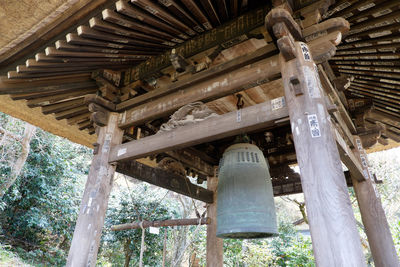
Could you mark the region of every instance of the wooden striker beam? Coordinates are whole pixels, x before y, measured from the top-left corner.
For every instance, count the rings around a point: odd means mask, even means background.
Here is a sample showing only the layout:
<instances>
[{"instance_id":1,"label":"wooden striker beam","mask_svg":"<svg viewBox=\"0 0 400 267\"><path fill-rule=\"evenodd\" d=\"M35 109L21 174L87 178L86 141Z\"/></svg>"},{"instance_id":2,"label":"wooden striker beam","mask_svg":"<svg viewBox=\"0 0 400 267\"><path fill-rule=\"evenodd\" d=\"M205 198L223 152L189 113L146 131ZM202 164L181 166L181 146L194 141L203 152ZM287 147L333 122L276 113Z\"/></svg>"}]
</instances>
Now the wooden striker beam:
<instances>
[{"instance_id":1,"label":"wooden striker beam","mask_svg":"<svg viewBox=\"0 0 400 267\"><path fill-rule=\"evenodd\" d=\"M178 226L199 225L199 224L204 225L210 224L211 220L210 218L206 218L202 217L204 218L182 219L174 219L158 221L143 221L142 225L141 226L141 222L136 222L111 226L111 230L113 231L117 231L133 229L141 229L141 227L145 228L154 227L159 227Z\"/></svg>"}]
</instances>

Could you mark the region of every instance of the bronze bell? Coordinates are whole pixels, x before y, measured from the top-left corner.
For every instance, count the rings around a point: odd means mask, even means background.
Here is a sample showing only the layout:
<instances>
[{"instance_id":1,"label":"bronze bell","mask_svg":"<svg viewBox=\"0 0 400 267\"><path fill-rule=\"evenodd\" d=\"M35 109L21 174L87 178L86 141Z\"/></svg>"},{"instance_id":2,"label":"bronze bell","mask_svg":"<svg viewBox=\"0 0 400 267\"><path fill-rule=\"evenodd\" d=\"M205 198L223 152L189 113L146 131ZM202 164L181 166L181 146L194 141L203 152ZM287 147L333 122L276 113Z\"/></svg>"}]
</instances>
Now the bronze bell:
<instances>
[{"instance_id":1,"label":"bronze bell","mask_svg":"<svg viewBox=\"0 0 400 267\"><path fill-rule=\"evenodd\" d=\"M218 186L217 211L217 237L226 238L244 239L270 237L278 234L277 229L275 208L272 185L267 163L262 153L258 147L254 145L246 143L241 143L233 145L226 149L220 162Z\"/></svg>"}]
</instances>

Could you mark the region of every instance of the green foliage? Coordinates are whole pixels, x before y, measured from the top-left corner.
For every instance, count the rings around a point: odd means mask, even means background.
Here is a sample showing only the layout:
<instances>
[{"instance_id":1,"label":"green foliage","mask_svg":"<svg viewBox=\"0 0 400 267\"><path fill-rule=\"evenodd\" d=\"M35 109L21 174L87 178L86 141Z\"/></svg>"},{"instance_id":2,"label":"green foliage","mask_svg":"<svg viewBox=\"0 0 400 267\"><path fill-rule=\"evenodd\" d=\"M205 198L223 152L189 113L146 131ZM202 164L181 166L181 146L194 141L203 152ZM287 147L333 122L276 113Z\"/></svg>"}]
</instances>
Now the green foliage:
<instances>
[{"instance_id":1,"label":"green foliage","mask_svg":"<svg viewBox=\"0 0 400 267\"><path fill-rule=\"evenodd\" d=\"M392 232L395 245L397 253L397 255L400 255L400 221L398 221L398 223L393 227L393 231Z\"/></svg>"},{"instance_id":2,"label":"green foliage","mask_svg":"<svg viewBox=\"0 0 400 267\"><path fill-rule=\"evenodd\" d=\"M276 257L275 262L277 266L288 266L292 267L299 266L314 266L314 260L312 252L312 248L311 239L300 234L294 228L293 224L286 222L282 222L279 226L279 236L271 240L270 246L272 254Z\"/></svg>"},{"instance_id":3,"label":"green foliage","mask_svg":"<svg viewBox=\"0 0 400 267\"><path fill-rule=\"evenodd\" d=\"M83 187L82 180L87 173L90 154L89 150L43 131L38 131L35 138L31 142L31 150L28 157L21 175L3 198L3 210L0 215L1 231L5 239L14 246L21 248L17 251L26 258L35 258L55 266L62 266L66 263L64 259L71 239L79 207Z\"/></svg>"},{"instance_id":4,"label":"green foliage","mask_svg":"<svg viewBox=\"0 0 400 267\"><path fill-rule=\"evenodd\" d=\"M111 197L117 200L117 205L109 207L106 218L105 227L107 230L113 225L128 223L143 220L164 220L173 218L177 215L176 210L171 206L165 204L161 197L157 196L150 190L148 185L142 184L137 184L134 190L137 194L131 194L126 190L122 189ZM112 231L106 230L103 236L102 252L101 253L104 259L116 266L123 266L129 256L130 266L138 266L142 231L140 228L136 230ZM163 241L164 238L163 231L168 228L161 228L159 235L149 233L149 229L145 229L145 249L143 259L144 266L160 266L162 261Z\"/></svg>"},{"instance_id":5,"label":"green foliage","mask_svg":"<svg viewBox=\"0 0 400 267\"><path fill-rule=\"evenodd\" d=\"M294 227L292 223L282 221L279 225L279 235L273 238L265 239L244 240L224 239L224 266L235 267L240 267L245 266L249 267L270 266L297 267L304 266L304 267L315 266L312 250L311 238L300 234ZM204 230L195 244L195 250L200 259L200 265L205 267L205 245L206 235Z\"/></svg>"}]
</instances>

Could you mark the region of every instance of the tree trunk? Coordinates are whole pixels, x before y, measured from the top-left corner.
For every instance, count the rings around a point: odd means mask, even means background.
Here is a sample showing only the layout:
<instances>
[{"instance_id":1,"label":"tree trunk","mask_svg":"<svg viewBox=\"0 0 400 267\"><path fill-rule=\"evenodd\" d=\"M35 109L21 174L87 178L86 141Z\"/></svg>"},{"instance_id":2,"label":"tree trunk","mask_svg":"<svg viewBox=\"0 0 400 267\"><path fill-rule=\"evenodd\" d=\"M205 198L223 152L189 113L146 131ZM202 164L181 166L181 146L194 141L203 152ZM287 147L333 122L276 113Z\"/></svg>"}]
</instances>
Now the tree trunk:
<instances>
[{"instance_id":1,"label":"tree trunk","mask_svg":"<svg viewBox=\"0 0 400 267\"><path fill-rule=\"evenodd\" d=\"M129 239L125 242L124 246L125 258L124 267L129 267L129 264L132 256L132 252L133 252L131 248L130 249L131 239Z\"/></svg>"},{"instance_id":2,"label":"tree trunk","mask_svg":"<svg viewBox=\"0 0 400 267\"><path fill-rule=\"evenodd\" d=\"M28 156L30 149L30 142L34 135L36 130L36 127L28 123L26 123L23 137L20 141L22 147L21 149L21 153L17 160L16 161L12 169L9 179L2 184L0 188L0 197L1 199L4 195L13 184L21 172L24 165Z\"/></svg>"}]
</instances>

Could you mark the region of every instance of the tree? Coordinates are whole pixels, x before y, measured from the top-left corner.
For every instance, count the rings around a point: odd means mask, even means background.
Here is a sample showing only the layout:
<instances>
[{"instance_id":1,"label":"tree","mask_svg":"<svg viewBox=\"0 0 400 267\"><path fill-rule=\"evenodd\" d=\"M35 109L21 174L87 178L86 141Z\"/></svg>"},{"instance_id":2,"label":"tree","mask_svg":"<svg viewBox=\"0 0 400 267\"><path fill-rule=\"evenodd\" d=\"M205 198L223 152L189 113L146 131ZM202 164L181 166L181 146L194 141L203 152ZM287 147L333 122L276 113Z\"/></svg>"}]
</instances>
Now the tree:
<instances>
[{"instance_id":1,"label":"tree","mask_svg":"<svg viewBox=\"0 0 400 267\"><path fill-rule=\"evenodd\" d=\"M3 197L4 205L3 211L0 215L0 220L2 232L8 243L28 251L36 251L53 265L63 266L65 254L67 252L79 208L83 185L83 179L87 175L90 156L90 150L43 131L39 130L31 142L31 150L27 158L26 163L20 175L7 194Z\"/></svg>"},{"instance_id":2,"label":"tree","mask_svg":"<svg viewBox=\"0 0 400 267\"><path fill-rule=\"evenodd\" d=\"M21 172L29 153L30 147L30 142L34 135L36 130L35 126L20 121L4 114L0 114L0 134L2 134L0 141L0 147L2 151L0 161L3 168L10 168L9 172L3 173L0 185L0 199L14 183ZM23 134L18 133L22 128L24 129Z\"/></svg>"},{"instance_id":3,"label":"tree","mask_svg":"<svg viewBox=\"0 0 400 267\"><path fill-rule=\"evenodd\" d=\"M148 184L140 183L142 184L136 184L134 190L131 191L127 188L120 188L115 191L111 197L117 203L111 204L107 212L105 227L106 229L102 241L102 254L107 257L109 261L126 267L131 266L138 266L141 247L141 241L142 229L135 230L113 231L109 230L112 225L122 224L142 220L162 220L169 219L176 217L177 213L173 206L167 205L161 200L165 199L153 194ZM143 260L144 266L160 266L162 261L163 242L164 236L161 230L159 235L150 234L148 229L145 229L145 247ZM121 261L122 259L113 253L110 253L110 244L114 244L112 250L116 249L124 254L123 264Z\"/></svg>"}]
</instances>

